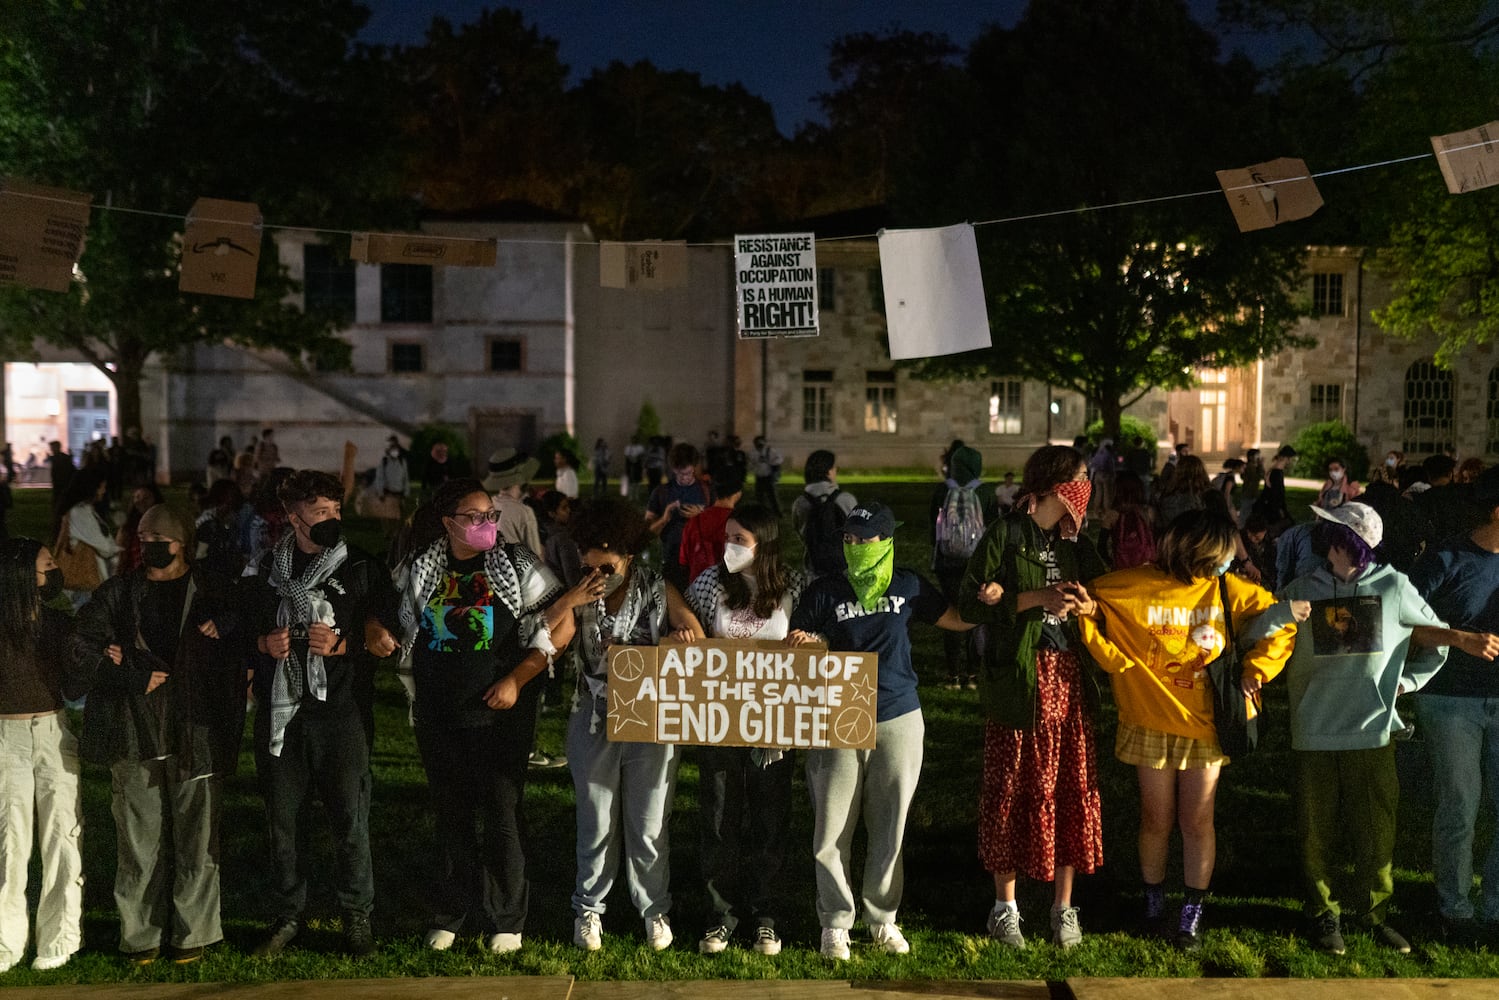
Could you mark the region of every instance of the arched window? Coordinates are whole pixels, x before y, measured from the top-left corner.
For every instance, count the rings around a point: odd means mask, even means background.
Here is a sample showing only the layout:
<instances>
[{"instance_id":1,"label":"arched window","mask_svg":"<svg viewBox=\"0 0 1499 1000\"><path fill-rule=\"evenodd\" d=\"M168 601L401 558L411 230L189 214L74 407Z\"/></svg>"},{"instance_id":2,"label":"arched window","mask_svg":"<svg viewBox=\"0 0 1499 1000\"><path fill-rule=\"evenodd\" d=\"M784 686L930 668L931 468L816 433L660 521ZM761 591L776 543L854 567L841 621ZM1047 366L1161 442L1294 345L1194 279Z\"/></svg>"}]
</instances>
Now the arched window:
<instances>
[{"instance_id":1,"label":"arched window","mask_svg":"<svg viewBox=\"0 0 1499 1000\"><path fill-rule=\"evenodd\" d=\"M1487 427L1486 442L1486 451L1490 454L1499 454L1499 365L1490 370L1488 377L1488 390L1486 408Z\"/></svg>"},{"instance_id":2,"label":"arched window","mask_svg":"<svg viewBox=\"0 0 1499 1000\"><path fill-rule=\"evenodd\" d=\"M1445 452L1454 448L1454 381L1451 371L1437 368L1431 360L1415 362L1407 369L1405 381L1403 450L1410 456L1421 456Z\"/></svg>"}]
</instances>

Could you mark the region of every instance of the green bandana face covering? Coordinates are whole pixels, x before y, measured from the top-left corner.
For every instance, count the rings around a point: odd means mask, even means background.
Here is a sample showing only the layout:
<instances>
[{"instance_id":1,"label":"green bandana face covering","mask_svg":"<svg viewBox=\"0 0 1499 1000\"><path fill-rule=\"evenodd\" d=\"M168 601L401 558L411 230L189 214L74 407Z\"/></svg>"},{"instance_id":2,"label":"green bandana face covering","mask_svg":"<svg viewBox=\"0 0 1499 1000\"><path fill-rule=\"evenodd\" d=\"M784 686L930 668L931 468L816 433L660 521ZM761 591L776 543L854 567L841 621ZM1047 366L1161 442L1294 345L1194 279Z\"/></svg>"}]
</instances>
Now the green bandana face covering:
<instances>
[{"instance_id":1,"label":"green bandana face covering","mask_svg":"<svg viewBox=\"0 0 1499 1000\"><path fill-rule=\"evenodd\" d=\"M879 541L856 544L844 544L843 549L847 565L847 576L863 609L869 612L887 590L893 575L893 538L887 538Z\"/></svg>"}]
</instances>

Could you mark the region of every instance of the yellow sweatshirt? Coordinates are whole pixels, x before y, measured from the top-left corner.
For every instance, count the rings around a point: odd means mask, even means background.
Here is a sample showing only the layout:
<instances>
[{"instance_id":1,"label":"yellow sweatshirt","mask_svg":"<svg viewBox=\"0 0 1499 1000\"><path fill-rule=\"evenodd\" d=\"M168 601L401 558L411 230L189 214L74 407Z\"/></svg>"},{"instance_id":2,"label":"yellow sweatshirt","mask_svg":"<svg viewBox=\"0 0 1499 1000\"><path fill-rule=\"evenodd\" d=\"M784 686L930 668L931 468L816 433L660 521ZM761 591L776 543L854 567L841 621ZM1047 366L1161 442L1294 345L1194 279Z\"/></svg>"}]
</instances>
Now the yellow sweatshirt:
<instances>
[{"instance_id":1,"label":"yellow sweatshirt","mask_svg":"<svg viewBox=\"0 0 1499 1000\"><path fill-rule=\"evenodd\" d=\"M1204 669L1226 645L1217 577L1186 584L1151 565L1106 574L1093 582L1089 592L1099 602L1096 615L1080 619L1082 641L1099 666L1109 672L1120 720L1163 732L1204 740L1216 739L1212 713L1212 692ZM1271 593L1234 575L1226 578L1234 631L1244 653L1245 673L1268 682L1285 666L1294 644L1295 624L1283 624L1251 645L1246 640L1252 621L1274 603Z\"/></svg>"}]
</instances>

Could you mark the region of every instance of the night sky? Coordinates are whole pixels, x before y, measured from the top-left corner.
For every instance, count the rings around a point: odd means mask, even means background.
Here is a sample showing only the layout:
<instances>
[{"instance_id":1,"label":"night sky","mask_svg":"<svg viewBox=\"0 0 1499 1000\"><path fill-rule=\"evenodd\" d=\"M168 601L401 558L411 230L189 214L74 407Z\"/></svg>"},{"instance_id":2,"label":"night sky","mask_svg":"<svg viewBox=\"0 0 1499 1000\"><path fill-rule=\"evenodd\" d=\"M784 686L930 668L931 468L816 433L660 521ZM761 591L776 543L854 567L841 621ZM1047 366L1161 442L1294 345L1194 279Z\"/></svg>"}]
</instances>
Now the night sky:
<instances>
[{"instance_id":1,"label":"night sky","mask_svg":"<svg viewBox=\"0 0 1499 1000\"><path fill-rule=\"evenodd\" d=\"M772 104L780 129L790 135L802 121L821 118L814 95L831 87L826 72L828 44L844 34L893 27L943 33L963 48L990 22L1011 27L1026 7L1024 0L905 0L757 0L754 4L737 0L517 0L504 4L479 0L363 0L373 13L360 40L386 44L419 44L432 17L441 15L457 25L472 20L485 7L506 6L518 10L544 35L559 40L560 59L570 67L573 83L612 61L648 60L662 69L695 71L710 84L740 83ZM1230 39L1224 49L1243 48L1258 59L1267 58L1275 47L1272 40L1239 37ZM1216 0L1188 0L1199 23L1213 25Z\"/></svg>"}]
</instances>

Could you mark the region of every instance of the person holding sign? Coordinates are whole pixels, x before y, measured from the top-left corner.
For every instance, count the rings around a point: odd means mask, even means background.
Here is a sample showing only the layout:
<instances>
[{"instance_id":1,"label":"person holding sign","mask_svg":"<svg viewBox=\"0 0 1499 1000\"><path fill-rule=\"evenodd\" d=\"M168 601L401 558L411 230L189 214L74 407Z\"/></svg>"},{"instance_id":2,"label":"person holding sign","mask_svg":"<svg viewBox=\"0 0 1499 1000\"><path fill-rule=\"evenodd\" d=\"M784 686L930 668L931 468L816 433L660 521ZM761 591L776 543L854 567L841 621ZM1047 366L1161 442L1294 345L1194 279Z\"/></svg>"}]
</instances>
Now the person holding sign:
<instances>
[{"instance_id":1,"label":"person holding sign","mask_svg":"<svg viewBox=\"0 0 1499 1000\"><path fill-rule=\"evenodd\" d=\"M698 750L700 811L700 863L714 920L698 944L701 954L723 952L744 911L756 924L754 950L765 955L778 955L782 943L775 929L776 887L782 872L790 815L794 759L791 753L744 747L706 746ZM804 577L781 561L779 515L766 505L749 501L734 508L725 525L725 543L720 560L696 577L685 598L711 638L783 640L788 633L790 615L804 587Z\"/></svg>"},{"instance_id":2,"label":"person holding sign","mask_svg":"<svg viewBox=\"0 0 1499 1000\"><path fill-rule=\"evenodd\" d=\"M611 742L607 737L608 694L606 653L611 644L655 645L666 635L681 642L704 638L702 628L676 588L638 558L651 539L651 526L638 507L621 498L601 497L585 502L571 520L572 535L581 553L584 572L575 613L581 656L578 686L568 727L567 754L576 792L577 823L574 944L588 952L602 948L602 918L623 852L632 900L644 920L646 943L658 952L671 944L668 831L678 763L677 746L669 744Z\"/></svg>"},{"instance_id":3,"label":"person holding sign","mask_svg":"<svg viewBox=\"0 0 1499 1000\"><path fill-rule=\"evenodd\" d=\"M499 514L485 485L472 477L446 480L413 517L412 554L397 575L398 599L385 601L366 628L366 645L380 657L400 651L402 680L411 696L416 740L429 786L441 863L434 918L424 941L433 950L449 949L464 926L482 928L488 950L500 954L520 949L528 907L521 807L544 677L560 647L566 646L573 633L570 598L552 572L525 545L498 543Z\"/></svg>"},{"instance_id":4,"label":"person holding sign","mask_svg":"<svg viewBox=\"0 0 1499 1000\"><path fill-rule=\"evenodd\" d=\"M955 632L971 629L933 584L915 572L894 566L894 531L899 525L889 508L875 501L854 508L843 525L843 547L847 568L842 574L821 576L806 588L791 617L790 645L824 641L830 650L879 654L875 750L824 749L807 752L806 775L814 806L814 852L822 955L842 961L850 957L849 934L857 914L850 869L852 841L861 815L865 822L868 840L862 885L863 910L876 949L895 955L911 950L895 920L903 892L902 848L907 815L921 773L924 728L908 629L913 619Z\"/></svg>"},{"instance_id":5,"label":"person holding sign","mask_svg":"<svg viewBox=\"0 0 1499 1000\"><path fill-rule=\"evenodd\" d=\"M1050 919L1053 943L1067 949L1082 941L1077 909L1070 900L1075 872L1091 873L1102 861L1101 811L1095 760L1093 711L1087 699L1093 686L1085 679L1075 616L1093 607L1086 585L1105 570L1091 542L1079 534L1092 492L1084 456L1069 446L1046 446L1033 453L1024 465L1021 488L1011 513L988 527L969 561L957 593L964 619L986 625L989 631L979 677L980 698L987 717L979 815L979 856L994 881L996 900L986 923L990 937L1014 948L1025 948L1015 891L1018 873L1055 884Z\"/></svg>"}]
</instances>

